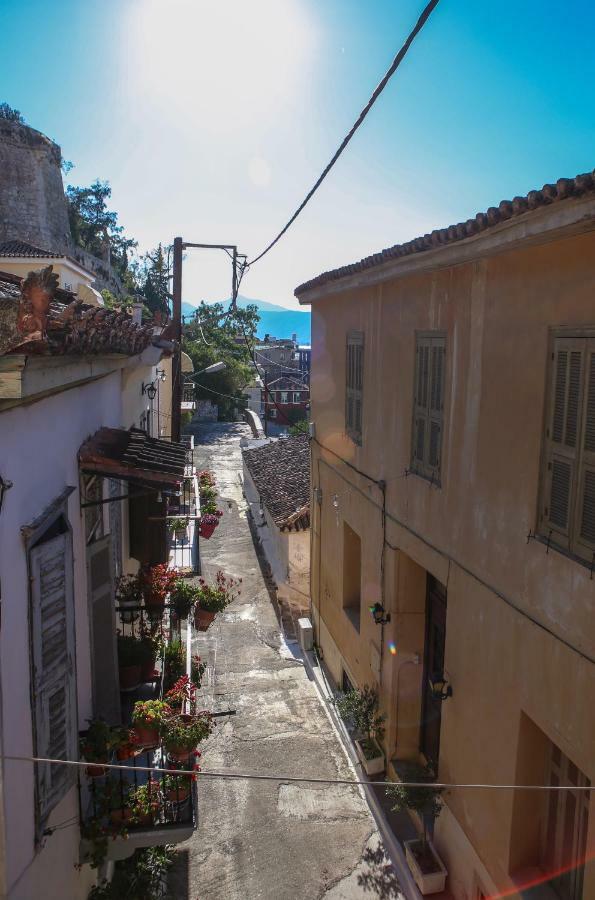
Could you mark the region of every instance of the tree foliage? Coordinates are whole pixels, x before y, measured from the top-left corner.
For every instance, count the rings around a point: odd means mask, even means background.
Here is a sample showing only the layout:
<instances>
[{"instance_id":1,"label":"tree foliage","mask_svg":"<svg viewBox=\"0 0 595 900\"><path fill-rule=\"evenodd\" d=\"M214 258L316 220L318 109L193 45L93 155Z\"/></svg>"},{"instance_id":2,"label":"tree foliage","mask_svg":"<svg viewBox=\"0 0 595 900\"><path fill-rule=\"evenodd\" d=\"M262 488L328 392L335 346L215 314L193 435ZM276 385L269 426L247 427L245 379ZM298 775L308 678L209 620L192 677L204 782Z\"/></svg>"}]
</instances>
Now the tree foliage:
<instances>
[{"instance_id":1,"label":"tree foliage","mask_svg":"<svg viewBox=\"0 0 595 900\"><path fill-rule=\"evenodd\" d=\"M11 107L7 102L0 102L0 118L10 121L17 122L21 124L26 124L21 112Z\"/></svg>"},{"instance_id":2,"label":"tree foliage","mask_svg":"<svg viewBox=\"0 0 595 900\"><path fill-rule=\"evenodd\" d=\"M124 227L118 224L118 213L108 209L107 201L111 198L111 188L108 182L97 179L88 187L68 186L66 191L69 219L72 237L75 243L99 258L106 258L108 248L112 265L121 278L126 274L129 262L128 254L138 245L135 240L124 235Z\"/></svg>"},{"instance_id":3,"label":"tree foliage","mask_svg":"<svg viewBox=\"0 0 595 900\"><path fill-rule=\"evenodd\" d=\"M251 304L245 309L238 308L228 315L222 303L208 305L203 302L198 308L195 318L184 326L183 349L192 359L195 373L216 362L223 361L226 365L225 370L212 374L205 374L194 379L196 399L209 399L218 405L220 418L231 418L235 410L246 408L241 392L255 377L249 350L243 334L252 345L259 319L257 307Z\"/></svg>"},{"instance_id":4,"label":"tree foliage","mask_svg":"<svg viewBox=\"0 0 595 900\"><path fill-rule=\"evenodd\" d=\"M142 293L145 299L146 306L153 312L159 311L168 316L170 306L169 302L170 292L169 284L171 275L171 246L163 247L160 242L158 247L151 251L147 252L143 258L143 265L142 270L144 277L144 282L142 286Z\"/></svg>"}]
</instances>

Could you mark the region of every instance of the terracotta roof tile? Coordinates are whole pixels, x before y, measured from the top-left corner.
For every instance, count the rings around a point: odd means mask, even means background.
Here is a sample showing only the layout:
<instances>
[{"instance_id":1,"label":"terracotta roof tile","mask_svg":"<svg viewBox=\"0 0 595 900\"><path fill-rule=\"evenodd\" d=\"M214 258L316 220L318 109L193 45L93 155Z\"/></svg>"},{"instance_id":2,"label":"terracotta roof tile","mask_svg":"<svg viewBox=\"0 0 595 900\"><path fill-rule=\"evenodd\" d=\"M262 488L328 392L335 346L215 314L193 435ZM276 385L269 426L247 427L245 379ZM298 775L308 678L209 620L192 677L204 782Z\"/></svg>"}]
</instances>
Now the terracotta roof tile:
<instances>
[{"instance_id":1,"label":"terracotta roof tile","mask_svg":"<svg viewBox=\"0 0 595 900\"><path fill-rule=\"evenodd\" d=\"M0 243L0 257L24 257L47 258L53 258L62 257L64 254L49 250L42 249L24 241L18 240L9 240Z\"/></svg>"},{"instance_id":2,"label":"terracotta roof tile","mask_svg":"<svg viewBox=\"0 0 595 900\"><path fill-rule=\"evenodd\" d=\"M517 196L511 201L505 200L463 223L454 224L401 244L396 245L358 261L323 273L297 287L294 292L298 297L310 290L383 264L389 260L422 252L462 240L507 220L544 206L570 198L595 193L595 171L578 175L574 178L561 178L554 184L546 184L539 190L532 190L525 197Z\"/></svg>"},{"instance_id":3,"label":"terracotta roof tile","mask_svg":"<svg viewBox=\"0 0 595 900\"><path fill-rule=\"evenodd\" d=\"M266 507L277 526L282 530L286 528L298 530L309 527L310 481L310 453L308 436L302 434L280 439L264 445L243 451L244 460L263 503Z\"/></svg>"}]
</instances>

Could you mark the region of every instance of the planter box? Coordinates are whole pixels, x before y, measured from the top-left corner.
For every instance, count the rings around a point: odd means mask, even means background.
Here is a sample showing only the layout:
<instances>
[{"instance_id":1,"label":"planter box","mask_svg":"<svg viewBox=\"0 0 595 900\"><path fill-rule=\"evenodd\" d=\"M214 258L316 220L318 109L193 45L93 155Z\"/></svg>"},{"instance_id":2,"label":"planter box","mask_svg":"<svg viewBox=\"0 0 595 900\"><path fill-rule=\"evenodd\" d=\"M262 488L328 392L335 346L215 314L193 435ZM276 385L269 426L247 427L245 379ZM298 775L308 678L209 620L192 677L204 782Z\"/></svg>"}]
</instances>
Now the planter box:
<instances>
[{"instance_id":1,"label":"planter box","mask_svg":"<svg viewBox=\"0 0 595 900\"><path fill-rule=\"evenodd\" d=\"M377 743L373 739L372 741L378 753L372 758L367 758L362 747L362 743L359 739L354 741L357 755L364 769L369 776L382 773L385 769L385 760L383 752Z\"/></svg>"},{"instance_id":2,"label":"planter box","mask_svg":"<svg viewBox=\"0 0 595 900\"><path fill-rule=\"evenodd\" d=\"M422 871L414 852L416 848L420 847L422 842L419 839L404 842L406 858L409 867L415 881L422 895L427 895L437 893L444 891L447 875L447 871L430 840L427 845L428 850L435 864L434 871Z\"/></svg>"}]
</instances>

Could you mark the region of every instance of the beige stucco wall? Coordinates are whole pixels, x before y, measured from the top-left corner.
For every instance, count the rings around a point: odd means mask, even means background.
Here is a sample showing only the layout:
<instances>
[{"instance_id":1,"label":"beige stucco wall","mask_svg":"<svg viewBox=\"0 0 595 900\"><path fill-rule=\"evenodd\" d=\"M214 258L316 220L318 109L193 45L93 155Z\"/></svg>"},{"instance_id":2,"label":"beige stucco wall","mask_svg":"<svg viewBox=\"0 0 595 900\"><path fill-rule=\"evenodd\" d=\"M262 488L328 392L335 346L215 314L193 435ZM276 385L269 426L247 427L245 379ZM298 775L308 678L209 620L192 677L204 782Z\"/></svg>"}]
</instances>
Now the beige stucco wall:
<instances>
[{"instance_id":1,"label":"beige stucco wall","mask_svg":"<svg viewBox=\"0 0 595 900\"><path fill-rule=\"evenodd\" d=\"M457 782L514 783L522 715L526 715L595 783L595 665L564 645L557 635L595 660L595 583L586 567L526 536L536 525L549 327L595 325L595 237L592 233L525 248L445 269L396 277L385 283L331 294L313 302L311 399L317 442L313 442L313 487L322 487L323 501L314 514L312 552L314 623L334 677L340 678L342 662L360 685L378 683L387 719L386 747L390 755L413 759L418 747L422 667L415 654L423 658L426 572L447 586L446 667L455 694L443 706L439 779ZM452 889L457 897L472 896L475 883L512 887L510 872L529 864L530 839L521 853L512 845L522 831L539 829L545 810L543 804L530 815L514 814L514 792L449 792L448 810L438 822L437 842L450 867ZM410 463L415 331L440 330L447 334L445 412L441 488L406 472ZM345 337L351 328L365 332L363 442L358 448L344 432ZM359 635L341 608L342 524L345 520L362 540L362 615ZM386 480L386 511L385 605L393 619L384 630L374 624L366 608L381 597L382 493L378 487L320 448L322 444L375 479ZM595 879L587 869L584 897L595 897ZM589 846L595 847L595 808L591 807ZM383 657L381 678L374 672L379 653ZM387 651L391 639L398 646L395 657Z\"/></svg>"}]
</instances>

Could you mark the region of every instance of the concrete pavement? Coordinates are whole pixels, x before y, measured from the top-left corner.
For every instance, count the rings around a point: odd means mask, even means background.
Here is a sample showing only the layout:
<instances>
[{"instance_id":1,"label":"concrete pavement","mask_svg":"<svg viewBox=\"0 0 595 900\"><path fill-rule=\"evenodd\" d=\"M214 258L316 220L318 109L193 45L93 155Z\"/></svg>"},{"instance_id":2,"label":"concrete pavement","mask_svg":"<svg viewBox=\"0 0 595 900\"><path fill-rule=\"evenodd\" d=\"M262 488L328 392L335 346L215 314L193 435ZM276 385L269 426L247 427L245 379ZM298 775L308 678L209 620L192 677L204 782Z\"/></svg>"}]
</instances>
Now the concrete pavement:
<instances>
[{"instance_id":1,"label":"concrete pavement","mask_svg":"<svg viewBox=\"0 0 595 900\"><path fill-rule=\"evenodd\" d=\"M309 678L293 643L286 644L280 631L272 588L265 579L251 535L239 478L241 471L240 439L251 435L246 425L217 423L198 427L195 461L198 468L211 468L217 477L223 519L211 540L201 542L203 573L211 579L219 568L243 580L241 595L195 643L195 650L210 664L203 692L205 706L217 711L235 710L235 715L219 719L215 732L203 746L203 769L330 778L354 778L354 774L315 687ZM199 827L191 839L182 846L169 880L169 900L361 900L374 897L397 898L401 895L367 806L356 787L292 783L282 779L270 782L206 779L199 781Z\"/></svg>"}]
</instances>

